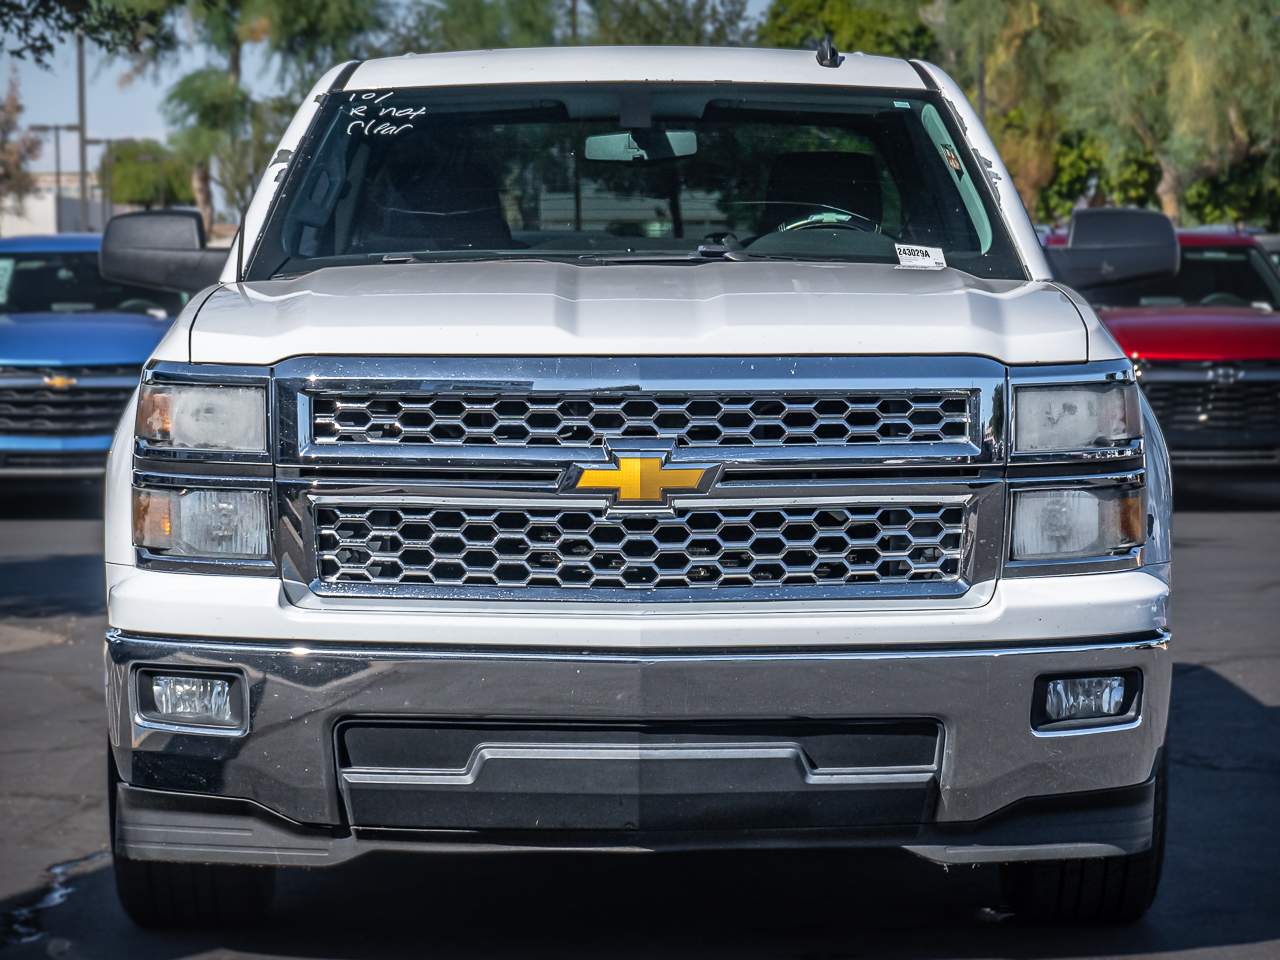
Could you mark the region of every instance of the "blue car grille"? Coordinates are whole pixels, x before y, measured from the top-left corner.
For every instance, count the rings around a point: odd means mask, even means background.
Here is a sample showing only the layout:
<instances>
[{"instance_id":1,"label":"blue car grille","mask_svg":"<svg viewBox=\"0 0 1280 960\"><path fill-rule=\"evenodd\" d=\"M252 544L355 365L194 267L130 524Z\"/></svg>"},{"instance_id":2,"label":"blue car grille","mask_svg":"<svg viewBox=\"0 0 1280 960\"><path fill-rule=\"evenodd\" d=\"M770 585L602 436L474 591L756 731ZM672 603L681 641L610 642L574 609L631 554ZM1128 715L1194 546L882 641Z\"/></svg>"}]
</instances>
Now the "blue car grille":
<instances>
[{"instance_id":1,"label":"blue car grille","mask_svg":"<svg viewBox=\"0 0 1280 960\"><path fill-rule=\"evenodd\" d=\"M0 434L73 436L111 433L115 427L139 377L138 367L105 367L31 368L0 367Z\"/></svg>"}]
</instances>

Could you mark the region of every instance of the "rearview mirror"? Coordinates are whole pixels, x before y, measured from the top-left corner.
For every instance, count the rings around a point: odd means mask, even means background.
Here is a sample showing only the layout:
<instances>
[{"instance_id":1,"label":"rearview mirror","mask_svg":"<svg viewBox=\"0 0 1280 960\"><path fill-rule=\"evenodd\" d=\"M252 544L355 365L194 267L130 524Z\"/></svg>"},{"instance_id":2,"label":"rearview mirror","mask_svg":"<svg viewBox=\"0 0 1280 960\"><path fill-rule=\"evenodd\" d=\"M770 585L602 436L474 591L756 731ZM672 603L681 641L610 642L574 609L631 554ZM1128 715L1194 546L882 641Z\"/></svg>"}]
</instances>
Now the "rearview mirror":
<instances>
[{"instance_id":1,"label":"rearview mirror","mask_svg":"<svg viewBox=\"0 0 1280 960\"><path fill-rule=\"evenodd\" d=\"M648 129L637 129L616 133L591 135L586 138L584 154L588 161L620 162L651 161L690 156L697 152L697 137L694 131L668 131Z\"/></svg>"},{"instance_id":2,"label":"rearview mirror","mask_svg":"<svg viewBox=\"0 0 1280 960\"><path fill-rule=\"evenodd\" d=\"M1159 212L1130 208L1097 208L1077 211L1073 214L1066 247L1047 247L1046 253L1056 279L1086 295L1089 290L1121 283L1176 275L1180 265L1180 255L1176 232L1170 219Z\"/></svg>"},{"instance_id":3,"label":"rearview mirror","mask_svg":"<svg viewBox=\"0 0 1280 960\"><path fill-rule=\"evenodd\" d=\"M217 282L228 254L226 249L207 249L202 219L195 211L163 210L136 212L115 216L106 224L99 256L99 270L103 277L111 281L164 290L191 293Z\"/></svg>"}]
</instances>

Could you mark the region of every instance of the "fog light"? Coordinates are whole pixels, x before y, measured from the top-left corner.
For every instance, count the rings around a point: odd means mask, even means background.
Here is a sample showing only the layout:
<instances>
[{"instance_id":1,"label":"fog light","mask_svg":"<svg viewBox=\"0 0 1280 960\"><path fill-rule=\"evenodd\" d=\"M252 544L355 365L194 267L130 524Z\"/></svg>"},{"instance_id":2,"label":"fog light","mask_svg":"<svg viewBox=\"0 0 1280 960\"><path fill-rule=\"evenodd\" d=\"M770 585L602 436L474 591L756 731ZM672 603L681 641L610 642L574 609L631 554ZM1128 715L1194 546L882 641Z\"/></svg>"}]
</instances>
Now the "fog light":
<instances>
[{"instance_id":1,"label":"fog light","mask_svg":"<svg viewBox=\"0 0 1280 960\"><path fill-rule=\"evenodd\" d=\"M1123 712L1126 703L1124 676L1105 676L1099 677L1060 678L1048 681L1045 688L1044 709L1045 716L1049 722L1096 719L1118 716Z\"/></svg>"},{"instance_id":2,"label":"fog light","mask_svg":"<svg viewBox=\"0 0 1280 960\"><path fill-rule=\"evenodd\" d=\"M234 715L230 684L229 680L206 677L156 675L151 677L151 690L156 718L182 723L206 724L224 726L236 726L238 722Z\"/></svg>"}]
</instances>

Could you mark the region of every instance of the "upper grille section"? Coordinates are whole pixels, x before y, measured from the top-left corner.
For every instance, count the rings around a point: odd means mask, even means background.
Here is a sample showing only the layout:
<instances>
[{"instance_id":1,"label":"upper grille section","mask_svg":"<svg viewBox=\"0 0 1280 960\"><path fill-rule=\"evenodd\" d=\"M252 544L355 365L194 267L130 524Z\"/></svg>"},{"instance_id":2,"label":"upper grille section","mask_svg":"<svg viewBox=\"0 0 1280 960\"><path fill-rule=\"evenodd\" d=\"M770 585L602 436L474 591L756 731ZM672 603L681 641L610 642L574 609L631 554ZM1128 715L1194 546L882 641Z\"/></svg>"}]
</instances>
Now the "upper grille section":
<instances>
[{"instance_id":1,"label":"upper grille section","mask_svg":"<svg viewBox=\"0 0 1280 960\"><path fill-rule=\"evenodd\" d=\"M81 368L7 368L0 372L0 433L40 435L88 435L112 432L128 401L139 373L137 368L125 367ZM74 382L60 390L48 384L46 378L66 378Z\"/></svg>"},{"instance_id":2,"label":"upper grille section","mask_svg":"<svg viewBox=\"0 0 1280 960\"><path fill-rule=\"evenodd\" d=\"M837 587L887 583L953 582L959 579L964 548L965 508L957 504L922 502L827 506L764 506L679 509L668 515L616 515L592 508L511 508L354 503L317 504L315 518L320 580L326 584L376 584L379 592L393 591L397 586L551 588L646 590L669 588L688 590L734 587Z\"/></svg>"},{"instance_id":3,"label":"upper grille section","mask_svg":"<svg viewBox=\"0 0 1280 960\"><path fill-rule=\"evenodd\" d=\"M1168 432L1208 433L1225 434L1220 439L1229 445L1231 433L1280 433L1280 363L1203 364L1153 364L1144 375L1142 386L1161 425ZM1175 374L1178 379L1161 379L1164 373ZM1204 379L1188 379L1188 374L1200 376Z\"/></svg>"},{"instance_id":4,"label":"upper grille section","mask_svg":"<svg viewBox=\"0 0 1280 960\"><path fill-rule=\"evenodd\" d=\"M971 437L970 395L967 391L767 394L688 392L672 393L494 393L472 392L425 394L354 392L323 393L312 398L313 434L316 444L379 444L481 447L597 447L614 438L661 438L681 447L769 447L965 441Z\"/></svg>"}]
</instances>

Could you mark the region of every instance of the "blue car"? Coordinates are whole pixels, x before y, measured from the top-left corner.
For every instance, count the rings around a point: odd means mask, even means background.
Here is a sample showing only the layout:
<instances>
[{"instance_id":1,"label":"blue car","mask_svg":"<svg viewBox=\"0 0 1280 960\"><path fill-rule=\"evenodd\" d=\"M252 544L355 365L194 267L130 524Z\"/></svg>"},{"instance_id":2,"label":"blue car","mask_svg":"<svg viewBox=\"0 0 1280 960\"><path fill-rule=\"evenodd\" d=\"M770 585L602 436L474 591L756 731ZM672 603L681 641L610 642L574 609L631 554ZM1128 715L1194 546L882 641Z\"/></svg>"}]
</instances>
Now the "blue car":
<instances>
[{"instance_id":1,"label":"blue car","mask_svg":"<svg viewBox=\"0 0 1280 960\"><path fill-rule=\"evenodd\" d=\"M0 477L83 477L100 475L117 421L139 379L140 368L183 305L183 296L105 281L98 272L99 235L65 234L61 235L0 238Z\"/></svg>"}]
</instances>

